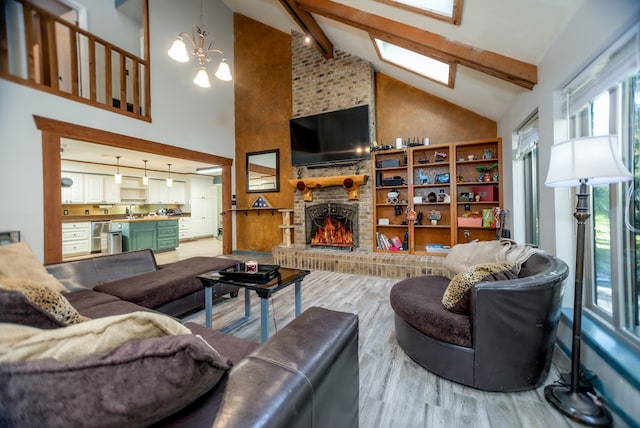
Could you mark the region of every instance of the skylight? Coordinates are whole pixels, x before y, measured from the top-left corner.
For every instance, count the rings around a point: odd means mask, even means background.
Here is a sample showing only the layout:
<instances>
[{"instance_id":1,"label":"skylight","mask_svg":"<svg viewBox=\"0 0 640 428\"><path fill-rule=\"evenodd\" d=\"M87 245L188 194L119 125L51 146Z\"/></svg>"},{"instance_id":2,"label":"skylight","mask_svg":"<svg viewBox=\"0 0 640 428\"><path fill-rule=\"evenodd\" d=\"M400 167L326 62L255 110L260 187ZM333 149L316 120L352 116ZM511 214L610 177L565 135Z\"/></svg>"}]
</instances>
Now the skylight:
<instances>
[{"instance_id":1,"label":"skylight","mask_svg":"<svg viewBox=\"0 0 640 428\"><path fill-rule=\"evenodd\" d=\"M408 9L419 13L423 13L430 16L448 21L456 24L460 24L461 8L462 0L377 0L381 2L394 5Z\"/></svg>"},{"instance_id":2,"label":"skylight","mask_svg":"<svg viewBox=\"0 0 640 428\"><path fill-rule=\"evenodd\" d=\"M380 39L374 38L374 44L379 55L382 60L398 66L432 80L453 88L452 74L452 65L398 46Z\"/></svg>"}]
</instances>

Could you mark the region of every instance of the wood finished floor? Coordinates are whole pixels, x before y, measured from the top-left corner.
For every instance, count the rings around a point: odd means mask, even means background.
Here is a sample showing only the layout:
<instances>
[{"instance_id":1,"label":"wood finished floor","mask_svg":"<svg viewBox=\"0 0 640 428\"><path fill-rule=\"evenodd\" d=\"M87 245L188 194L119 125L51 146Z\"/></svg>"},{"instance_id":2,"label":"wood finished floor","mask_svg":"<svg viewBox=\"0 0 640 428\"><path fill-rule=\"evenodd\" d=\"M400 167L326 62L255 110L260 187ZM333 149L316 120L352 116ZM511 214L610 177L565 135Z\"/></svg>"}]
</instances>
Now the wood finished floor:
<instances>
[{"instance_id":1,"label":"wood finished floor","mask_svg":"<svg viewBox=\"0 0 640 428\"><path fill-rule=\"evenodd\" d=\"M443 379L429 372L410 359L397 344L393 326L393 312L389 304L389 290L398 279L373 277L320 271L314 271L303 280L302 293L303 310L311 306L320 306L335 310L355 313L359 316L360 408L360 427L397 427L401 428L428 427L521 428L578 427L582 426L563 417L545 401L543 387L532 391L516 393L492 393L469 388ZM165 263L197 255L220 255L220 242L214 239L204 239L180 244L178 251L157 254L158 263ZM275 294L270 303L271 312L270 333L284 326L294 318L294 287L289 287ZM214 305L214 328L219 328L245 315L242 291L238 298L221 300ZM229 334L260 342L259 298L252 293L252 317L250 322ZM269 255L239 253L230 257L245 260L257 260L262 263L270 263ZM204 324L204 311L186 316L182 319ZM555 361L546 383L554 382L559 376ZM562 371L566 371L569 365L563 361Z\"/></svg>"}]
</instances>

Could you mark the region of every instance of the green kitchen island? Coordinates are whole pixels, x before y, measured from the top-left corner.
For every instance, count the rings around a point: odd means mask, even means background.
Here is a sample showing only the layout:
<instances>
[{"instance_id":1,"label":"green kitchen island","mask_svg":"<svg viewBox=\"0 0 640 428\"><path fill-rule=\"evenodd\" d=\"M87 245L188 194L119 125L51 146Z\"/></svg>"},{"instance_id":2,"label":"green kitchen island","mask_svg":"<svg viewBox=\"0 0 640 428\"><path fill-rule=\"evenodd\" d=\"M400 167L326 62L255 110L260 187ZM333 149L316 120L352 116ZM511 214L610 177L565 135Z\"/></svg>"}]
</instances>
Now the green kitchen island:
<instances>
[{"instance_id":1,"label":"green kitchen island","mask_svg":"<svg viewBox=\"0 0 640 428\"><path fill-rule=\"evenodd\" d=\"M111 231L122 231L122 251L130 251L151 248L154 252L158 252L174 250L178 245L178 219L170 219L166 216L149 216L147 217L137 218L114 221L111 222Z\"/></svg>"}]
</instances>

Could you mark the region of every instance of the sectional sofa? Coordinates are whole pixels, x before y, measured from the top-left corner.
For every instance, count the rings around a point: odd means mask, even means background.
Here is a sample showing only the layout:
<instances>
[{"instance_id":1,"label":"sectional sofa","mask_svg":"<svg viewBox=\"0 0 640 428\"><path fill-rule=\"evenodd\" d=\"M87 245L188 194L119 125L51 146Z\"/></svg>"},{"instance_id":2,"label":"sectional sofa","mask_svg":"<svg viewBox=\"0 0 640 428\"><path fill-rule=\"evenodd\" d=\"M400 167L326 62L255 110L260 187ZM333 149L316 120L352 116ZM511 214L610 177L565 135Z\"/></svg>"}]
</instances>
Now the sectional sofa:
<instances>
[{"instance_id":1,"label":"sectional sofa","mask_svg":"<svg viewBox=\"0 0 640 428\"><path fill-rule=\"evenodd\" d=\"M262 345L190 323L182 324L173 316L192 306L195 291L172 290L186 281L185 274L193 265L222 268L238 261L224 258L167 266L132 275L131 265L151 267L148 253L129 255L132 261L110 256L37 268L32 254L25 253L23 243L0 247L0 407L0 426L55 426L282 427L357 427L359 407L358 318L354 315L315 307L309 308ZM170 290L158 291L153 285L164 280Z\"/></svg>"}]
</instances>

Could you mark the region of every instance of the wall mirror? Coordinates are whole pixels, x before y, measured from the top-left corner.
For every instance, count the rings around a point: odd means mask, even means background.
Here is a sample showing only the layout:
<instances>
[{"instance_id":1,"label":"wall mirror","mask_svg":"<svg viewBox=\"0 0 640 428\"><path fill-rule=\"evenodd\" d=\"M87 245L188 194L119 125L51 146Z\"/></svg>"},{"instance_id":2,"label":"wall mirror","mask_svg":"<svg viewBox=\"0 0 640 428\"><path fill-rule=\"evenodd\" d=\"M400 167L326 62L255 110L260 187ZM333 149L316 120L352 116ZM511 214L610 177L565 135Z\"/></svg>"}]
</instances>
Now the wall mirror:
<instances>
[{"instance_id":1,"label":"wall mirror","mask_svg":"<svg viewBox=\"0 0 640 428\"><path fill-rule=\"evenodd\" d=\"M279 149L247 153L246 158L246 193L279 192Z\"/></svg>"}]
</instances>

